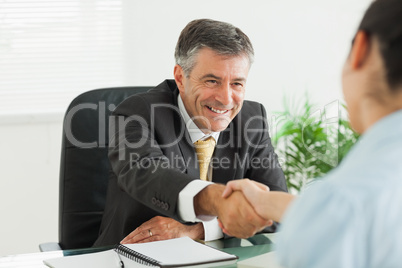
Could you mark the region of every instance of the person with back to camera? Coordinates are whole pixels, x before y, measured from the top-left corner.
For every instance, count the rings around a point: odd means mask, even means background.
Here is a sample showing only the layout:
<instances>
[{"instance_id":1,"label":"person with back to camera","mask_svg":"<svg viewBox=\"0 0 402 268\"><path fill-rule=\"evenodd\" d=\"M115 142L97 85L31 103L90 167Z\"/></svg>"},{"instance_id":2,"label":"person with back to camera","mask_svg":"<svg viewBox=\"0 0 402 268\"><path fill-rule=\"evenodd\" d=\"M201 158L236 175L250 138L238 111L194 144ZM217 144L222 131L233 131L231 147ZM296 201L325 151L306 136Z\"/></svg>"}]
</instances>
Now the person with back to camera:
<instances>
[{"instance_id":1,"label":"person with back to camera","mask_svg":"<svg viewBox=\"0 0 402 268\"><path fill-rule=\"evenodd\" d=\"M241 191L255 208L261 217L282 222L277 243L277 258L283 267L312 268L334 267L341 268L402 267L402 167L401 163L402 155L402 0L376 0L370 6L364 16L353 41L351 50L344 65L342 77L343 91L349 114L351 126L362 136L339 166L322 179L313 184L297 198L289 194L269 191L267 187L248 180L242 180L228 183L224 196ZM231 233L230 226L226 229L226 223L222 221L222 226L227 233ZM299 230L300 225L304 225L303 231Z\"/></svg>"}]
</instances>

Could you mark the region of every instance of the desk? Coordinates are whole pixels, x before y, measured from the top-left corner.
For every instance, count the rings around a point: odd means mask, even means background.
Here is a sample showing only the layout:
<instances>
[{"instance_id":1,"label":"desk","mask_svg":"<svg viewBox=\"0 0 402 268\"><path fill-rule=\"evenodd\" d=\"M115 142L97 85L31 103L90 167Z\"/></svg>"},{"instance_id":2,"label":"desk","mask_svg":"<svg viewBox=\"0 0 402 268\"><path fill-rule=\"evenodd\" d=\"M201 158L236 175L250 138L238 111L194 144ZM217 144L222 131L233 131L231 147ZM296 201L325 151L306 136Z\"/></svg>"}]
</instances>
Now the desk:
<instances>
[{"instance_id":1,"label":"desk","mask_svg":"<svg viewBox=\"0 0 402 268\"><path fill-rule=\"evenodd\" d=\"M275 234L259 234L247 239L230 238L229 239L206 242L207 245L217 248L228 253L236 255L239 257L239 261L269 252L273 250L273 243L275 238ZM110 249L112 247L105 247L101 248L94 248L71 250L58 251L24 254L0 257L0 268L11 267L18 267L43 268L47 267L41 262L46 259L89 253ZM236 263L233 265L224 267L236 267Z\"/></svg>"}]
</instances>

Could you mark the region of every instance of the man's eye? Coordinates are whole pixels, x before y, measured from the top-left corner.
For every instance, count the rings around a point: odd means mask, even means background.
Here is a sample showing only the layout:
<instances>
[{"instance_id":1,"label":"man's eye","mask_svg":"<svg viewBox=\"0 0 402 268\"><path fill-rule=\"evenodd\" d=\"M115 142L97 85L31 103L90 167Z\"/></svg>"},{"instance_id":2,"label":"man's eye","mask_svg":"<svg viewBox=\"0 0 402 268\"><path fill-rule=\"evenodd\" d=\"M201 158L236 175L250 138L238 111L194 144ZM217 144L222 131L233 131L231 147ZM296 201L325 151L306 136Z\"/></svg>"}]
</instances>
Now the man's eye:
<instances>
[{"instance_id":1,"label":"man's eye","mask_svg":"<svg viewBox=\"0 0 402 268\"><path fill-rule=\"evenodd\" d=\"M233 83L234 88L235 87L240 87L238 88L243 87L243 84L241 83L235 82L237 83Z\"/></svg>"},{"instance_id":2,"label":"man's eye","mask_svg":"<svg viewBox=\"0 0 402 268\"><path fill-rule=\"evenodd\" d=\"M206 85L210 87L214 87L218 85L218 81L216 80L207 80L206 83Z\"/></svg>"}]
</instances>

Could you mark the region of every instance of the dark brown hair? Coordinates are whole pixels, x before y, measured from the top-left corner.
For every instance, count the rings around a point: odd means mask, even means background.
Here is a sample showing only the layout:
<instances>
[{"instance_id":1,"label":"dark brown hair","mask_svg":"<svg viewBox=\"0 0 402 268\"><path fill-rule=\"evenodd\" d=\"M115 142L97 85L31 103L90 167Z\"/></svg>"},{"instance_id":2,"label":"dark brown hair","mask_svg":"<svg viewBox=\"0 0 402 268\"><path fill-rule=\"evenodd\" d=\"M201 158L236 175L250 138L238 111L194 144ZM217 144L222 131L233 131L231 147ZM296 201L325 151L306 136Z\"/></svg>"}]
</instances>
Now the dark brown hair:
<instances>
[{"instance_id":1,"label":"dark brown hair","mask_svg":"<svg viewBox=\"0 0 402 268\"><path fill-rule=\"evenodd\" d=\"M386 78L391 89L394 89L402 85L402 0L375 0L370 6L366 12L358 29L367 33L371 36L375 36L379 40L380 46L380 52L385 64Z\"/></svg>"}]
</instances>

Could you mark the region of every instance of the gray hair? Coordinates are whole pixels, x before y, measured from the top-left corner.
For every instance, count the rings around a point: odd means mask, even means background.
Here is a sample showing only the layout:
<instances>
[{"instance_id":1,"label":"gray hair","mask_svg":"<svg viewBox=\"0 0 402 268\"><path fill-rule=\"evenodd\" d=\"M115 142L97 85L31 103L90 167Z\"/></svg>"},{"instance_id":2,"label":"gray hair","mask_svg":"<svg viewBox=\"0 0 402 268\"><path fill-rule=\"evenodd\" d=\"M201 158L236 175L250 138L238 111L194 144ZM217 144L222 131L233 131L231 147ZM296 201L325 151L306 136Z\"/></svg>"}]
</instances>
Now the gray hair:
<instances>
[{"instance_id":1,"label":"gray hair","mask_svg":"<svg viewBox=\"0 0 402 268\"><path fill-rule=\"evenodd\" d=\"M178 40L175 51L175 56L176 64L181 66L186 76L188 77L195 64L195 59L200 49L205 48L209 48L216 52L218 55L233 56L246 55L248 58L250 67L254 59L254 50L248 37L238 28L228 23L207 19L192 20L182 31Z\"/></svg>"}]
</instances>

